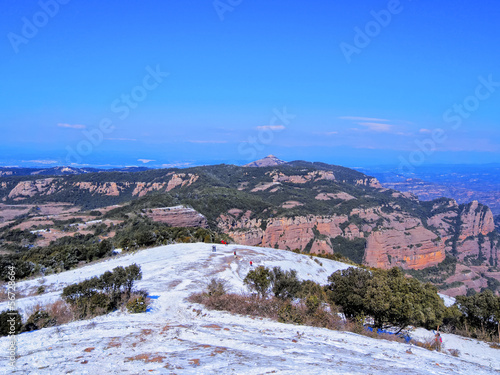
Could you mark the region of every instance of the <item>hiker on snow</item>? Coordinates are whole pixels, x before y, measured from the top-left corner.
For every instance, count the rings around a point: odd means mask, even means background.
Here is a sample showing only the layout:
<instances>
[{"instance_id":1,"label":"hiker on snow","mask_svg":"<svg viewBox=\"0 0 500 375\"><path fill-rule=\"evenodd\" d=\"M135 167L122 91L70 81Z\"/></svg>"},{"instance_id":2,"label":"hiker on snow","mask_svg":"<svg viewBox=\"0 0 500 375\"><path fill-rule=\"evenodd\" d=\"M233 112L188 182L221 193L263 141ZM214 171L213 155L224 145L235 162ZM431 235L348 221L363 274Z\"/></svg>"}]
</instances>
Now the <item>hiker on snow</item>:
<instances>
[{"instance_id":1,"label":"hiker on snow","mask_svg":"<svg viewBox=\"0 0 500 375\"><path fill-rule=\"evenodd\" d=\"M435 339L436 349L437 351L441 351L442 339L439 332L440 331L436 332Z\"/></svg>"}]
</instances>

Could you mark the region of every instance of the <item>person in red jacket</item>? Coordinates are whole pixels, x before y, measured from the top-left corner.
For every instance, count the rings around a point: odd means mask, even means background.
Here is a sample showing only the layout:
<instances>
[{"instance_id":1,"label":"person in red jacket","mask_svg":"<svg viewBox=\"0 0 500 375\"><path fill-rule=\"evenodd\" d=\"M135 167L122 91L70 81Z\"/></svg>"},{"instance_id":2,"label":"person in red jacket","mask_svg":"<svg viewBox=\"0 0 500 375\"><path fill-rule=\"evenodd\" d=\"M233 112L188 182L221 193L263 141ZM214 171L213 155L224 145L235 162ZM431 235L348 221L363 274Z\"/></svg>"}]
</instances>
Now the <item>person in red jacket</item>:
<instances>
[{"instance_id":1,"label":"person in red jacket","mask_svg":"<svg viewBox=\"0 0 500 375\"><path fill-rule=\"evenodd\" d=\"M438 331L435 336L435 340L436 348L437 351L441 351L442 341L442 339L440 335L439 331Z\"/></svg>"}]
</instances>

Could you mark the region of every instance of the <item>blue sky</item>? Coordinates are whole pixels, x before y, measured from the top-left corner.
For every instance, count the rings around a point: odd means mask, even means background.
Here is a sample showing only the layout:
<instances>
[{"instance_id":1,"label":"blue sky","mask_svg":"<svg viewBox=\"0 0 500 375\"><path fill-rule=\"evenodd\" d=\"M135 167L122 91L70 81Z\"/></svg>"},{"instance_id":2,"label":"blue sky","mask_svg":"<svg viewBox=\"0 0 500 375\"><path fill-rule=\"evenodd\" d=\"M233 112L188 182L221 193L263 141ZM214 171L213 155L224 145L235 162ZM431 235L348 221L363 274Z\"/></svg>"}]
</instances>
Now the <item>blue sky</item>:
<instances>
[{"instance_id":1,"label":"blue sky","mask_svg":"<svg viewBox=\"0 0 500 375\"><path fill-rule=\"evenodd\" d=\"M472 1L349 1L219 0L137 1L53 0L31 1L3 0L0 15L0 68L2 73L0 96L0 165L37 166L46 165L105 166L144 165L150 167L223 163L242 164L272 153L285 160L303 159L352 166L390 164L409 169L433 163L477 163L500 162L500 57L498 24L500 4L495 0Z\"/></svg>"}]
</instances>

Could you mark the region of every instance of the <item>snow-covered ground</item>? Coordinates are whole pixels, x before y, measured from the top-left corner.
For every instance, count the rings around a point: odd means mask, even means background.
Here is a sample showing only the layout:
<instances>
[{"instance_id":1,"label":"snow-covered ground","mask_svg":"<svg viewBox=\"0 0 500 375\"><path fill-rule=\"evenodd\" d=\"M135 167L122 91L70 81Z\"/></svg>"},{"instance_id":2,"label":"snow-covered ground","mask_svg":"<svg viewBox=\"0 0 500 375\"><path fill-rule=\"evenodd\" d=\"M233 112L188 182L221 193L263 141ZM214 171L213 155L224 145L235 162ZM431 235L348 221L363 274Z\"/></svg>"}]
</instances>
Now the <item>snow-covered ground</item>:
<instances>
[{"instance_id":1,"label":"snow-covered ground","mask_svg":"<svg viewBox=\"0 0 500 375\"><path fill-rule=\"evenodd\" d=\"M267 373L298 374L481 374L500 373L500 351L490 348L487 344L443 333L444 349L458 349L461 355L457 357L400 343L374 339L348 332L341 332L318 328L277 323L265 319L236 316L226 313L206 310L200 305L189 303L186 299L191 293L201 290L213 276L226 279L234 292L247 292L242 280L251 268L249 263L297 270L300 278L326 283L328 276L336 270L347 268L345 264L318 258L322 265L306 256L280 250L233 245L219 246L216 253L211 252L211 245L201 243L164 246L123 255L103 262L43 278L47 294L17 299L17 306L26 312L37 303L45 304L58 299L64 286L101 274L107 270L136 263L142 267L143 279L136 284L138 288L147 290L153 298L150 312L139 314L118 312L88 320L18 335L18 359L15 368L9 367L7 355L8 337L0 338L0 373L25 374L151 374L263 374ZM36 279L18 283L17 288L27 294L36 290L43 281ZM412 334L418 339L432 338L432 333L419 328ZM6 309L6 303L0 303L0 311ZM237 260L232 256L235 249L238 255Z\"/></svg>"}]
</instances>

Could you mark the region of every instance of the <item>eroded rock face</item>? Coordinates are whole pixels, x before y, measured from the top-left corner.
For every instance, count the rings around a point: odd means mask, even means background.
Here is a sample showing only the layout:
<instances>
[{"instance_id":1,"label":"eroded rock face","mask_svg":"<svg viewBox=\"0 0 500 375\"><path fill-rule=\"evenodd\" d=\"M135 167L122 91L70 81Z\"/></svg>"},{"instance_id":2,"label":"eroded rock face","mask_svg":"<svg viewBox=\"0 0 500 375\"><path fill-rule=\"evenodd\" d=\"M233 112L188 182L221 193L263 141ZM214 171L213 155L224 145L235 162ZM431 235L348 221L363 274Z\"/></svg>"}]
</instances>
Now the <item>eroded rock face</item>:
<instances>
[{"instance_id":1,"label":"eroded rock face","mask_svg":"<svg viewBox=\"0 0 500 375\"><path fill-rule=\"evenodd\" d=\"M167 192L179 186L188 186L195 182L198 178L199 176L193 174L187 173L174 173L172 172L168 175L172 175L172 177L167 186Z\"/></svg>"},{"instance_id":2,"label":"eroded rock face","mask_svg":"<svg viewBox=\"0 0 500 375\"><path fill-rule=\"evenodd\" d=\"M31 197L37 194L52 194L55 190L55 186L51 185L55 178L45 178L47 179L42 179L30 181L23 181L18 183L9 193L8 198L22 198Z\"/></svg>"},{"instance_id":3,"label":"eroded rock face","mask_svg":"<svg viewBox=\"0 0 500 375\"><path fill-rule=\"evenodd\" d=\"M194 209L182 206L175 206L173 207L156 208L148 211L146 215L155 221L164 223L174 227L200 227L207 228L208 224L205 217Z\"/></svg>"},{"instance_id":4,"label":"eroded rock face","mask_svg":"<svg viewBox=\"0 0 500 375\"><path fill-rule=\"evenodd\" d=\"M135 187L132 193L133 196L136 196L141 197L152 191L157 191L162 189L165 187L166 183L152 183L138 182Z\"/></svg>"},{"instance_id":5,"label":"eroded rock face","mask_svg":"<svg viewBox=\"0 0 500 375\"><path fill-rule=\"evenodd\" d=\"M443 261L445 257L445 246L443 241L436 234L422 226L420 226L404 231L393 229L382 230L373 232L369 235L365 252L365 264L374 267L387 269L396 266L414 269L421 269L435 265Z\"/></svg>"},{"instance_id":6,"label":"eroded rock face","mask_svg":"<svg viewBox=\"0 0 500 375\"><path fill-rule=\"evenodd\" d=\"M118 196L133 186L132 196L141 197L151 192L163 190L170 191L178 187L191 186L200 176L188 173L177 173L171 172L167 175L171 179L167 182L139 182L135 183L127 182L109 182L99 183L87 181L71 183L62 182L56 178L49 178L26 181L19 182L9 193L7 197L10 199L21 200L38 195L48 195L56 193L60 189L69 186L79 189L86 190L91 193L109 196ZM2 182L1 188L8 188L7 183Z\"/></svg>"},{"instance_id":7,"label":"eroded rock face","mask_svg":"<svg viewBox=\"0 0 500 375\"><path fill-rule=\"evenodd\" d=\"M302 184L306 183L310 181L327 180L335 180L335 176L333 172L327 171L320 171L322 170L310 172L304 175L287 175L282 172L275 170L276 171L271 171L267 173L273 180L273 182L289 182L293 183Z\"/></svg>"},{"instance_id":8,"label":"eroded rock face","mask_svg":"<svg viewBox=\"0 0 500 375\"><path fill-rule=\"evenodd\" d=\"M379 189L381 189L383 188L379 181L375 178L363 178L365 179L360 179L355 182L357 186L358 185L361 185Z\"/></svg>"},{"instance_id":9,"label":"eroded rock face","mask_svg":"<svg viewBox=\"0 0 500 375\"><path fill-rule=\"evenodd\" d=\"M347 216L338 216L322 217L313 215L294 217L296 218L277 218L268 220L264 223L258 219L250 219L246 217L237 218L229 214L219 217L219 227L225 231L239 243L250 245L259 245L271 247L277 246L284 249L303 249L307 246L309 242L315 238L314 231L329 237L335 237L343 234L340 224L347 221ZM333 252L328 240L323 240L313 243L312 252L324 250L327 254Z\"/></svg>"},{"instance_id":10,"label":"eroded rock face","mask_svg":"<svg viewBox=\"0 0 500 375\"><path fill-rule=\"evenodd\" d=\"M461 221L460 236L460 240L464 240L469 237L473 236L474 237L480 234L485 235L495 230L494 218L492 212L488 207L480 205L477 201L473 201L468 208L464 209L460 216Z\"/></svg>"},{"instance_id":11,"label":"eroded rock face","mask_svg":"<svg viewBox=\"0 0 500 375\"><path fill-rule=\"evenodd\" d=\"M220 228L234 238L236 242L249 245L258 245L292 250L309 248L312 253L333 253L332 238L341 236L350 240L357 238L367 238L364 260L364 264L385 269L397 266L414 269L421 269L436 265L445 259L446 251L451 251L451 246L446 247L447 241L454 237L455 223L459 219L458 206L455 201L450 201L443 207L436 207L436 214L428 220L429 227L425 226L419 218L400 212L385 213L378 207L363 209L353 209L349 215L327 216L312 215L287 218L273 218L264 222L258 219L250 219L252 213L234 209L219 217L218 224ZM463 242L457 242L457 249L461 259L467 256L477 256L481 254L486 260L491 256L496 259L499 244L490 242L489 238L485 237L482 244L475 237ZM487 213L480 214L486 219L478 224L474 216L469 218L471 212L477 209L473 206L460 217L468 218L472 224L462 226L467 233L481 233L488 232L490 224ZM363 220L357 224L353 217L358 217ZM461 231L460 236L464 235Z\"/></svg>"},{"instance_id":12,"label":"eroded rock face","mask_svg":"<svg viewBox=\"0 0 500 375\"><path fill-rule=\"evenodd\" d=\"M110 196L119 196L121 190L115 182L108 182L100 184L88 182L78 182L73 185L80 189L84 189L90 192Z\"/></svg>"}]
</instances>

